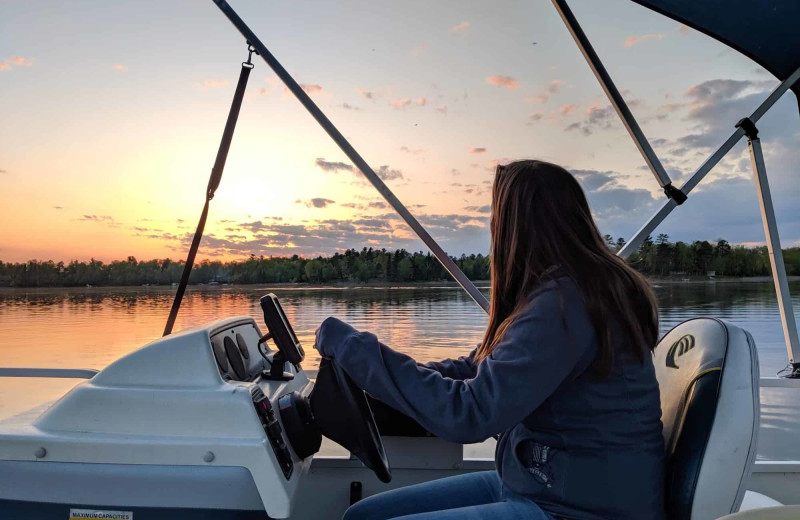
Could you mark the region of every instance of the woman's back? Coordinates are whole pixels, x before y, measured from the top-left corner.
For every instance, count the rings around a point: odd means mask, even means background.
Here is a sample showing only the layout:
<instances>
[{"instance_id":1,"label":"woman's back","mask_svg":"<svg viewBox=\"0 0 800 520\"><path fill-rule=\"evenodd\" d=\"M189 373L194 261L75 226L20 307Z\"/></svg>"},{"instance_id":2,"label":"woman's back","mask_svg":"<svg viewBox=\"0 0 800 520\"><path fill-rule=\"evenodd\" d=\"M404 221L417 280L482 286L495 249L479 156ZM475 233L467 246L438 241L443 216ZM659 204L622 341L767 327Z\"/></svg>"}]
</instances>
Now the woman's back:
<instances>
[{"instance_id":1,"label":"woman's back","mask_svg":"<svg viewBox=\"0 0 800 520\"><path fill-rule=\"evenodd\" d=\"M547 282L538 292L550 291L564 310L564 324L568 327L563 348L573 350L579 358L573 371L551 396L518 425L499 437L496 463L504 483L516 492L530 497L548 511L571 518L590 519L663 518L663 461L664 453L658 384L652 362L649 358L643 363L624 349L617 349L614 365L608 377L600 379L590 368L597 348L594 331L577 287L566 277ZM619 338L618 330L611 337Z\"/></svg>"}]
</instances>

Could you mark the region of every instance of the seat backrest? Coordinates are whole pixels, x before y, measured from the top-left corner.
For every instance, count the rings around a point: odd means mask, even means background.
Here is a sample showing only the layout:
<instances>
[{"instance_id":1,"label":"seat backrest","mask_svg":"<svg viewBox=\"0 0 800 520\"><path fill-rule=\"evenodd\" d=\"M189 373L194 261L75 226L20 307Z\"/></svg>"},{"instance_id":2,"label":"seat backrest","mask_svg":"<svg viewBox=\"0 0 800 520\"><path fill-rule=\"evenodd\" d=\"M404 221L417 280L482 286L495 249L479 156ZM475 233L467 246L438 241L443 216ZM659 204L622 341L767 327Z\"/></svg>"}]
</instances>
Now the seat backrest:
<instances>
[{"instance_id":1,"label":"seat backrest","mask_svg":"<svg viewBox=\"0 0 800 520\"><path fill-rule=\"evenodd\" d=\"M717 319L699 318L687 321L675 327L662 338L655 350L654 359L661 397L663 430L666 449L666 503L669 520L711 520L737 511L742 500L755 456L759 422L759 377L757 353L752 336L742 329Z\"/></svg>"}]
</instances>

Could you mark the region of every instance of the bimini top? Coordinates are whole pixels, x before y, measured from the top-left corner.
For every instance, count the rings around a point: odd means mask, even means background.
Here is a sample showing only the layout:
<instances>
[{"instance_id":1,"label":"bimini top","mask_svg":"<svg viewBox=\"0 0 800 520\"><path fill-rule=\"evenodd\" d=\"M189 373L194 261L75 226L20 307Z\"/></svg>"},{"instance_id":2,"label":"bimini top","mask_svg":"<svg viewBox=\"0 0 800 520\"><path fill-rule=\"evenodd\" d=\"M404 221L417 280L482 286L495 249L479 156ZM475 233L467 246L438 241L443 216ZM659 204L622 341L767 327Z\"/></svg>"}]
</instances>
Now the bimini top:
<instances>
[{"instance_id":1,"label":"bimini top","mask_svg":"<svg viewBox=\"0 0 800 520\"><path fill-rule=\"evenodd\" d=\"M631 0L641 5L704 33L747 56L762 66L782 81L800 67L800 2L793 0L654 0ZM800 82L791 87L800 105Z\"/></svg>"}]
</instances>

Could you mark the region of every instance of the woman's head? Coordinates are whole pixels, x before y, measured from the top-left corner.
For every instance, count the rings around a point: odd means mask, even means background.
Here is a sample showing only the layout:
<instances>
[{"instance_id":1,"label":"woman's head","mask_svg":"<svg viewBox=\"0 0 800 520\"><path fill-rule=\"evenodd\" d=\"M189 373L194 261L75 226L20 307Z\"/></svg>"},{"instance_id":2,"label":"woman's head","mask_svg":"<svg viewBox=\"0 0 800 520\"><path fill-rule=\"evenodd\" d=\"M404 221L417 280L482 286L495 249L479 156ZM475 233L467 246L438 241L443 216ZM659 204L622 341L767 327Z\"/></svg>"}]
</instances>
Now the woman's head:
<instances>
[{"instance_id":1,"label":"woman's head","mask_svg":"<svg viewBox=\"0 0 800 520\"><path fill-rule=\"evenodd\" d=\"M492 286L490 323L478 353L478 360L483 359L501 339L508 326L525 305L529 294L554 268L572 278L579 286L597 334L599 350L594 364L599 373L607 374L614 362L609 325L612 318L621 327L625 346L643 356L644 347L654 348L658 331L655 298L645 280L611 251L595 225L583 190L574 177L562 167L541 161L527 160L498 166L492 191L491 236L491 270Z\"/></svg>"}]
</instances>

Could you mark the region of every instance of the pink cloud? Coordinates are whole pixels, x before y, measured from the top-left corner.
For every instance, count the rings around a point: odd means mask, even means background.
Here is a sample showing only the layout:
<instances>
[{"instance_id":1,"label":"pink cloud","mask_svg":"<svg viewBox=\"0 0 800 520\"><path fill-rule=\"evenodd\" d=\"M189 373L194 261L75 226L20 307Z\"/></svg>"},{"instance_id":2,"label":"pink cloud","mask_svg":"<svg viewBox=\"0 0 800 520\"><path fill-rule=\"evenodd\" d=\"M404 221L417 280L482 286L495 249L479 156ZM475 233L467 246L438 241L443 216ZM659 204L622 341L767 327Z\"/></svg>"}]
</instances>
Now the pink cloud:
<instances>
[{"instance_id":1,"label":"pink cloud","mask_svg":"<svg viewBox=\"0 0 800 520\"><path fill-rule=\"evenodd\" d=\"M8 70L11 70L12 67L9 65L5 63L0 62L0 72Z\"/></svg>"},{"instance_id":2,"label":"pink cloud","mask_svg":"<svg viewBox=\"0 0 800 520\"><path fill-rule=\"evenodd\" d=\"M570 114L577 110L578 106L574 104L566 104L559 107L558 112L565 116Z\"/></svg>"},{"instance_id":3,"label":"pink cloud","mask_svg":"<svg viewBox=\"0 0 800 520\"><path fill-rule=\"evenodd\" d=\"M652 34L636 35L627 37L622 44L626 47L632 47L638 44L648 40L662 40L664 37L664 35L660 33L650 33Z\"/></svg>"},{"instance_id":4,"label":"pink cloud","mask_svg":"<svg viewBox=\"0 0 800 520\"><path fill-rule=\"evenodd\" d=\"M486 82L490 84L495 86L508 88L510 90L514 90L520 87L521 83L516 79L510 76L498 75L486 77Z\"/></svg>"},{"instance_id":5,"label":"pink cloud","mask_svg":"<svg viewBox=\"0 0 800 520\"><path fill-rule=\"evenodd\" d=\"M549 95L545 94L538 94L536 95L530 96L526 98L527 101L533 104L540 104L545 105L549 98Z\"/></svg>"},{"instance_id":6,"label":"pink cloud","mask_svg":"<svg viewBox=\"0 0 800 520\"><path fill-rule=\"evenodd\" d=\"M473 147L469 149L469 153L472 154L482 154L487 152L487 149L484 147Z\"/></svg>"},{"instance_id":7,"label":"pink cloud","mask_svg":"<svg viewBox=\"0 0 800 520\"><path fill-rule=\"evenodd\" d=\"M407 98L397 98L399 99L394 99L389 102L392 107L402 110L411 104L411 99Z\"/></svg>"},{"instance_id":8,"label":"pink cloud","mask_svg":"<svg viewBox=\"0 0 800 520\"><path fill-rule=\"evenodd\" d=\"M421 106L425 106L427 103L427 99L424 97L420 97L416 102L417 104Z\"/></svg>"},{"instance_id":9,"label":"pink cloud","mask_svg":"<svg viewBox=\"0 0 800 520\"><path fill-rule=\"evenodd\" d=\"M460 33L464 32L468 30L470 26L470 22L469 21L465 21L450 28L449 32L452 33Z\"/></svg>"},{"instance_id":10,"label":"pink cloud","mask_svg":"<svg viewBox=\"0 0 800 520\"><path fill-rule=\"evenodd\" d=\"M122 64L117 63L113 65L113 69L119 71L123 72L128 71L128 67Z\"/></svg>"},{"instance_id":11,"label":"pink cloud","mask_svg":"<svg viewBox=\"0 0 800 520\"><path fill-rule=\"evenodd\" d=\"M320 85L316 84L300 84L301 87L309 96L321 93L323 89Z\"/></svg>"},{"instance_id":12,"label":"pink cloud","mask_svg":"<svg viewBox=\"0 0 800 520\"><path fill-rule=\"evenodd\" d=\"M6 61L7 63L18 66L33 66L33 61L28 59L21 56L14 56Z\"/></svg>"}]
</instances>

